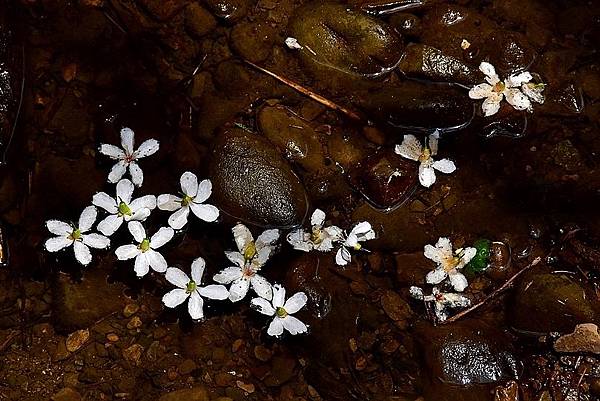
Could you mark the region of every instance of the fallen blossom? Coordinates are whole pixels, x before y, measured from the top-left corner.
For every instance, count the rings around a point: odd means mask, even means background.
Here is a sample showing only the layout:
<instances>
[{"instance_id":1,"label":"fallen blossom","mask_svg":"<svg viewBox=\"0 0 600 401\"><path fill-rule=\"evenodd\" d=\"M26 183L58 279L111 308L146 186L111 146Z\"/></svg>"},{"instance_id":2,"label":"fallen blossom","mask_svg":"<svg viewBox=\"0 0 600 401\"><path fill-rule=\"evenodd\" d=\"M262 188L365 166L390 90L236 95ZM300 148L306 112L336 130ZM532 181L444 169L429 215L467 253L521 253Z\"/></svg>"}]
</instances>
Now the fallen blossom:
<instances>
[{"instance_id":1,"label":"fallen blossom","mask_svg":"<svg viewBox=\"0 0 600 401\"><path fill-rule=\"evenodd\" d=\"M268 328L267 333L271 336L279 336L283 334L284 329L293 335L306 333L308 329L304 323L292 315L297 312L305 306L307 302L307 295L303 292L298 292L285 301L285 288L278 284L273 286L273 295L271 301L261 297L255 298L251 300L251 307L259 312L268 316L273 316L273 319Z\"/></svg>"},{"instance_id":2,"label":"fallen blossom","mask_svg":"<svg viewBox=\"0 0 600 401\"><path fill-rule=\"evenodd\" d=\"M294 230L287 235L287 240L294 249L301 250L307 252L314 250L324 252L328 252L334 248L334 243L340 241L343 235L343 231L338 226L332 226L324 227L325 217L325 213L321 209L316 209L311 216L311 231L309 232L301 228Z\"/></svg>"},{"instance_id":3,"label":"fallen blossom","mask_svg":"<svg viewBox=\"0 0 600 401\"><path fill-rule=\"evenodd\" d=\"M157 250L172 239L174 232L172 228L168 227L162 227L153 235L149 239L142 224L137 221L129 221L128 228L137 244L130 244L121 246L116 249L115 254L119 260L126 260L135 258L134 269L138 277L143 277L148 273L150 268L157 272L164 273L167 269L167 263L165 259Z\"/></svg>"},{"instance_id":4,"label":"fallen blossom","mask_svg":"<svg viewBox=\"0 0 600 401\"><path fill-rule=\"evenodd\" d=\"M424 248L424 255L429 259L435 262L437 265L436 269L428 273L426 277L426 282L430 284L439 284L447 278L449 278L451 284L456 291L461 292L468 286L467 278L459 272L465 265L469 263L476 253L476 249L472 247L460 248L453 252L452 242L447 238L440 237L435 246L427 244Z\"/></svg>"}]
</instances>

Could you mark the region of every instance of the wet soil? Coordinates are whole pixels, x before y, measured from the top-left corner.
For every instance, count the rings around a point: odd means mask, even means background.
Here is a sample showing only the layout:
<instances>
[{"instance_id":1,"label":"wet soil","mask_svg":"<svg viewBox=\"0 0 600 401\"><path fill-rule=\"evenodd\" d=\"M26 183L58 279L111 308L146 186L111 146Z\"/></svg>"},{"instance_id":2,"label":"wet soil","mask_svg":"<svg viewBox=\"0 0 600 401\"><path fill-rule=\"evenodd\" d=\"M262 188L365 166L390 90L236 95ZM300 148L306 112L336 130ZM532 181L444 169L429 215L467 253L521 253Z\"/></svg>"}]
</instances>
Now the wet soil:
<instances>
[{"instance_id":1,"label":"wet soil","mask_svg":"<svg viewBox=\"0 0 600 401\"><path fill-rule=\"evenodd\" d=\"M579 322L600 324L600 57L600 5L594 1L481 0L359 1L329 3L294 0L0 0L0 156L0 216L2 248L0 275L0 400L204 400L549 401L600 400L600 356L591 352L558 352L553 346L559 335L571 333ZM303 254L284 244L264 274L270 280L309 294L308 308L300 315L310 326L309 335L276 339L266 336L265 323L247 304L209 304L204 322L192 322L183 309L164 309L160 297L171 288L159 273L137 279L131 263L118 261L112 251L98 252L89 267L81 268L70 255L44 253L45 219L75 220L97 191L114 192L105 175L113 164L97 153L99 143L119 143L119 130L126 126L136 131L136 140L159 138L161 151L144 162L144 194L175 193L182 171L213 178L222 216L218 224L195 224L177 235L164 252L169 265L186 267L200 254L207 260L207 278L227 265L223 251L233 249L230 227L241 219L256 232L267 226L289 227L304 223L314 208L322 208L336 225L368 220L378 234L345 270L335 266L332 255ZM424 305L408 296L410 285L425 286L424 277L433 267L422 250L441 236L449 236L457 246L472 244L478 238L504 242L511 250L511 262L494 265L482 274L471 274L465 294L477 303L539 255L543 261L517 280L515 286L456 323L434 326ZM547 83L546 102L529 113L503 105L498 114L487 119L467 94L470 85L484 81L477 65L488 59L502 75L525 68ZM456 161L457 172L441 175L429 190L418 185L416 166L391 152L407 132L422 135L441 128L440 155ZM315 101L251 66L248 60L357 112L358 121ZM238 160L228 137L242 138L253 151ZM292 35L316 50L289 49L283 41ZM147 225L159 227L164 216L154 213ZM129 241L128 232L114 235L113 244ZM246 162L253 168L241 174Z\"/></svg>"}]
</instances>

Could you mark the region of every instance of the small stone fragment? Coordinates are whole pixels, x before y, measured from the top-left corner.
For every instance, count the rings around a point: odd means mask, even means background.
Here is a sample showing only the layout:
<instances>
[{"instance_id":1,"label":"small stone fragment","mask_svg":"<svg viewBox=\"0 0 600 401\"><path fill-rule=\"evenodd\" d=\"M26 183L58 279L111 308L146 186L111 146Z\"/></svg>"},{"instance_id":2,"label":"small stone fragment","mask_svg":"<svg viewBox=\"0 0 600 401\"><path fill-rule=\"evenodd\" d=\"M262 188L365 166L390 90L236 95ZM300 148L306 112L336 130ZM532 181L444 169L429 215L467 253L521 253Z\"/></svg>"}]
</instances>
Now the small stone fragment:
<instances>
[{"instance_id":1,"label":"small stone fragment","mask_svg":"<svg viewBox=\"0 0 600 401\"><path fill-rule=\"evenodd\" d=\"M592 323L584 323L576 326L573 333L564 335L557 340L554 344L554 348L557 352L568 353L589 353L600 354L600 334L598 330L598 326Z\"/></svg>"},{"instance_id":2,"label":"small stone fragment","mask_svg":"<svg viewBox=\"0 0 600 401\"><path fill-rule=\"evenodd\" d=\"M136 329L142 326L142 322L140 318L138 316L134 316L127 324L127 328L130 330Z\"/></svg>"},{"instance_id":3,"label":"small stone fragment","mask_svg":"<svg viewBox=\"0 0 600 401\"><path fill-rule=\"evenodd\" d=\"M386 314L399 325L403 328L406 328L408 324L407 320L412 313L411 309L407 302L405 301L396 293L388 289L381 298L381 304Z\"/></svg>"},{"instance_id":4,"label":"small stone fragment","mask_svg":"<svg viewBox=\"0 0 600 401\"><path fill-rule=\"evenodd\" d=\"M53 401L79 401L82 399L80 394L75 390L71 388L67 387L65 387L52 396L51 399Z\"/></svg>"},{"instance_id":5,"label":"small stone fragment","mask_svg":"<svg viewBox=\"0 0 600 401\"><path fill-rule=\"evenodd\" d=\"M241 389L250 394L254 392L255 391L255 387L254 384L250 383L245 383L241 381L237 380L236 383L237 387Z\"/></svg>"},{"instance_id":6,"label":"small stone fragment","mask_svg":"<svg viewBox=\"0 0 600 401\"><path fill-rule=\"evenodd\" d=\"M139 305L133 303L125 306L123 313L124 317L130 317L136 313L139 309Z\"/></svg>"},{"instance_id":7,"label":"small stone fragment","mask_svg":"<svg viewBox=\"0 0 600 401\"><path fill-rule=\"evenodd\" d=\"M134 344L129 347L123 350L123 357L128 361L136 365L137 366L139 365L141 361L141 357L144 350L143 346L139 344Z\"/></svg>"},{"instance_id":8,"label":"small stone fragment","mask_svg":"<svg viewBox=\"0 0 600 401\"><path fill-rule=\"evenodd\" d=\"M80 349L87 341L89 339L90 333L88 329L83 329L74 332L69 335L66 340L66 347L69 352L74 352Z\"/></svg>"}]
</instances>

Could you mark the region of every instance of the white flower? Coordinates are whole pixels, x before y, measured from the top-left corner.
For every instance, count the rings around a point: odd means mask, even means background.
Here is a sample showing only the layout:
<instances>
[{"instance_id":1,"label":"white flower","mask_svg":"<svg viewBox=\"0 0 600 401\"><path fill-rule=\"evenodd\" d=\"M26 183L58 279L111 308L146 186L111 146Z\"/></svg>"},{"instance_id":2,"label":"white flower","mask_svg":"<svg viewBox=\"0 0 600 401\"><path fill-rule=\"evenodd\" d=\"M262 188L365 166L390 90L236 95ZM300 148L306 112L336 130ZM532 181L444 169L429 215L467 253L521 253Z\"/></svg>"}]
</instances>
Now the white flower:
<instances>
[{"instance_id":1,"label":"white flower","mask_svg":"<svg viewBox=\"0 0 600 401\"><path fill-rule=\"evenodd\" d=\"M256 274L266 262L275 248L275 243L279 237L279 230L276 229L266 230L254 241L253 236L245 225L238 223L232 230L239 252L225 252L228 259L236 265L224 269L212 278L217 282L223 284L231 284L229 291L229 299L233 302L239 301L245 297L250 287L261 297L270 299L272 295L272 290L271 285L263 276Z\"/></svg>"},{"instance_id":2,"label":"white flower","mask_svg":"<svg viewBox=\"0 0 600 401\"><path fill-rule=\"evenodd\" d=\"M450 293L446 293L440 292L435 286L432 290L432 295L424 295L423 291L420 287L410 286L410 293L413 298L427 302L434 302L434 311L437 319L440 323L448 319L448 314L447 309L456 309L469 307L471 303L470 299L460 294Z\"/></svg>"},{"instance_id":3,"label":"white flower","mask_svg":"<svg viewBox=\"0 0 600 401\"><path fill-rule=\"evenodd\" d=\"M354 227L348 235L344 237L343 242L338 250L336 254L336 263L341 266L347 265L351 260L351 256L350 249L357 251L361 250L362 246L359 242L370 240L375 238L375 233L369 222L360 222Z\"/></svg>"},{"instance_id":4,"label":"white flower","mask_svg":"<svg viewBox=\"0 0 600 401\"><path fill-rule=\"evenodd\" d=\"M206 179L199 183L196 175L190 172L186 172L181 175L180 181L182 196L180 197L168 194L159 195L157 202L159 210L175 211L168 219L169 225L175 229L181 229L187 222L190 209L199 219L209 222L213 222L219 217L219 211L215 206L208 204L203 204L210 196L212 192L212 184L210 180Z\"/></svg>"},{"instance_id":5,"label":"white flower","mask_svg":"<svg viewBox=\"0 0 600 401\"><path fill-rule=\"evenodd\" d=\"M165 278L172 284L178 287L165 294L162 299L163 303L169 308L173 308L181 304L189 297L188 306L188 311L193 320L203 319L203 304L204 302L202 297L210 299L221 300L227 299L228 295L227 289L222 285L210 285L203 287L200 286L205 266L205 262L203 258L199 257L193 261L191 268L191 280L184 272L177 268L171 267L167 268Z\"/></svg>"},{"instance_id":6,"label":"white flower","mask_svg":"<svg viewBox=\"0 0 600 401\"><path fill-rule=\"evenodd\" d=\"M290 49L297 50L299 50L303 49L303 46L299 44L298 40L295 38L291 37L287 37L285 40L285 42L286 46Z\"/></svg>"},{"instance_id":7,"label":"white flower","mask_svg":"<svg viewBox=\"0 0 600 401\"><path fill-rule=\"evenodd\" d=\"M116 197L114 198L104 192L96 193L93 197L92 203L97 206L107 211L110 214L100 222L97 227L100 232L107 236L111 236L122 225L123 221L127 222L131 220L143 221L150 215L152 210L156 207L156 197L153 195L148 195L137 198L132 201L132 197L134 189L133 183L127 179L121 179L116 186Z\"/></svg>"},{"instance_id":8,"label":"white flower","mask_svg":"<svg viewBox=\"0 0 600 401\"><path fill-rule=\"evenodd\" d=\"M501 101L505 98L510 105L517 110L527 110L532 111L531 99L539 103L543 103L543 96L541 96L541 92L544 88L543 84L533 84L533 86L528 84L532 79L532 75L526 71L511 75L505 81L501 81L494 68L490 63L482 62L478 68L486 75L485 79L488 83L484 83L474 86L469 92L469 97L473 99L485 99L482 105L482 109L486 117L494 114L499 111ZM522 93L521 89L524 89Z\"/></svg>"},{"instance_id":9,"label":"white flower","mask_svg":"<svg viewBox=\"0 0 600 401\"><path fill-rule=\"evenodd\" d=\"M305 306L308 297L302 291L295 294L286 301L285 298L285 289L281 286L277 284L273 286L273 296L271 302L263 298L254 298L251 302L251 306L260 313L270 316L274 316L273 320L269 326L267 332L271 336L279 336L283 333L284 329L293 335L306 333L308 329L306 325L298 319L291 315L295 313Z\"/></svg>"},{"instance_id":10,"label":"white flower","mask_svg":"<svg viewBox=\"0 0 600 401\"><path fill-rule=\"evenodd\" d=\"M424 255L438 265L436 269L428 273L426 277L426 282L430 284L439 284L448 277L454 289L461 293L468 285L467 279L459 270L469 263L476 253L476 249L472 247L457 249L454 253L452 245L449 239L441 236L436 243L435 247L429 244L424 247Z\"/></svg>"},{"instance_id":11,"label":"white flower","mask_svg":"<svg viewBox=\"0 0 600 401\"><path fill-rule=\"evenodd\" d=\"M108 182L115 183L119 181L123 176L128 168L133 182L136 186L141 186L143 181L143 172L137 162L141 158L151 155L157 152L159 148L159 142L154 139L148 139L141 144L138 149L134 151L134 132L128 128L121 129L121 141L122 149L116 146L109 144L100 144L99 152L113 159L118 161L112 168L108 176Z\"/></svg>"},{"instance_id":12,"label":"white flower","mask_svg":"<svg viewBox=\"0 0 600 401\"><path fill-rule=\"evenodd\" d=\"M443 159L436 161L431 157L437 155L438 148L439 132L436 130L433 134L429 135L427 143L423 147L419 140L413 135L405 135L402 144L395 146L395 153L411 160L420 162L419 169L419 182L425 187L430 187L436 180L435 170L448 174L454 172L456 169L454 162L448 159Z\"/></svg>"},{"instance_id":13,"label":"white flower","mask_svg":"<svg viewBox=\"0 0 600 401\"><path fill-rule=\"evenodd\" d=\"M133 237L139 244L131 244L118 247L115 252L116 255L119 260L127 260L135 257L134 269L138 277L142 277L148 273L150 267L157 272L165 272L167 268L167 263L163 256L156 250L171 240L174 234L173 228L167 227L161 227L152 237L148 238L145 230L141 223L137 221L129 221L128 228Z\"/></svg>"},{"instance_id":14,"label":"white flower","mask_svg":"<svg viewBox=\"0 0 600 401\"><path fill-rule=\"evenodd\" d=\"M312 228L310 233L301 228L290 232L287 236L287 241L292 245L294 249L300 250L308 252L314 249L323 252L331 251L334 247L333 243L341 240L344 232L337 226L322 227L325 220L325 214L321 209L316 209L311 216L311 222Z\"/></svg>"},{"instance_id":15,"label":"white flower","mask_svg":"<svg viewBox=\"0 0 600 401\"><path fill-rule=\"evenodd\" d=\"M92 256L89 247L100 249L107 249L110 245L110 239L98 233L89 233L97 217L97 209L93 206L88 206L82 212L77 226L72 225L58 220L50 220L46 221L46 226L49 231L56 236L48 239L45 243L45 249L49 252L57 252L73 244L74 253L76 260L81 264L85 266L91 262Z\"/></svg>"}]
</instances>

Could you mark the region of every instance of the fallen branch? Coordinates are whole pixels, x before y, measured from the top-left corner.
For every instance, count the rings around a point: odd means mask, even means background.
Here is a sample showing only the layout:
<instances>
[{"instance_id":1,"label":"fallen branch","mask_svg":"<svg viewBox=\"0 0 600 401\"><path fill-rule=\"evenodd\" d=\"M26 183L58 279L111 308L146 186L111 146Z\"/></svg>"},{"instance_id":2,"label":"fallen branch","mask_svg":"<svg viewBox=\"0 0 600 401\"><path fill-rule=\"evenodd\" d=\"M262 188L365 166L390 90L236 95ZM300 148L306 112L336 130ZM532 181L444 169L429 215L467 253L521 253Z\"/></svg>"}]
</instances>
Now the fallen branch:
<instances>
[{"instance_id":1,"label":"fallen branch","mask_svg":"<svg viewBox=\"0 0 600 401\"><path fill-rule=\"evenodd\" d=\"M470 313L478 309L485 304L491 300L510 287L518 277L531 268L536 265L541 261L541 257L536 257L531 263L526 266L516 273L503 284L484 298L484 299L468 308L456 314L440 324L446 324L454 322L460 319Z\"/></svg>"},{"instance_id":2,"label":"fallen branch","mask_svg":"<svg viewBox=\"0 0 600 401\"><path fill-rule=\"evenodd\" d=\"M282 83L292 88L302 94L307 96L329 108L342 113L353 120L360 121L364 120L359 113L336 103L297 83L291 80L257 65L247 60L244 60L247 64L260 71L276 79Z\"/></svg>"}]
</instances>

